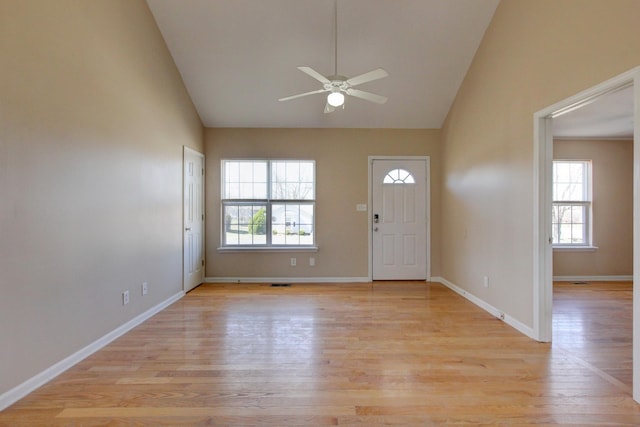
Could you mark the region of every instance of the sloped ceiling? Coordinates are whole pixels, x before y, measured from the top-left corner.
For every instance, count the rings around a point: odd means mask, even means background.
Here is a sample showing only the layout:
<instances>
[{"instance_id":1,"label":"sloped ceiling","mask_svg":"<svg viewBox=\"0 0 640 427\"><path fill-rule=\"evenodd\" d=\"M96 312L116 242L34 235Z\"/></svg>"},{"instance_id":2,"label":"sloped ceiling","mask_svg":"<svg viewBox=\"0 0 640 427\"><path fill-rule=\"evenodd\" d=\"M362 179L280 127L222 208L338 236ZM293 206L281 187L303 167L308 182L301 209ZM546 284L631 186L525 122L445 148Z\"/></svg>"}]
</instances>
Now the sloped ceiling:
<instances>
[{"instance_id":1,"label":"sloped ceiling","mask_svg":"<svg viewBox=\"0 0 640 427\"><path fill-rule=\"evenodd\" d=\"M320 83L295 68L308 65L326 76L334 73L334 0L147 0L149 5L205 126L209 127L400 128L440 128L492 17L499 0L338 0L338 74L352 77L380 67L389 72L389 77L362 85L357 88L389 97L388 103L380 105L349 97L344 108L329 114L323 114L326 96L319 94L280 103L277 98L322 88Z\"/></svg>"}]
</instances>

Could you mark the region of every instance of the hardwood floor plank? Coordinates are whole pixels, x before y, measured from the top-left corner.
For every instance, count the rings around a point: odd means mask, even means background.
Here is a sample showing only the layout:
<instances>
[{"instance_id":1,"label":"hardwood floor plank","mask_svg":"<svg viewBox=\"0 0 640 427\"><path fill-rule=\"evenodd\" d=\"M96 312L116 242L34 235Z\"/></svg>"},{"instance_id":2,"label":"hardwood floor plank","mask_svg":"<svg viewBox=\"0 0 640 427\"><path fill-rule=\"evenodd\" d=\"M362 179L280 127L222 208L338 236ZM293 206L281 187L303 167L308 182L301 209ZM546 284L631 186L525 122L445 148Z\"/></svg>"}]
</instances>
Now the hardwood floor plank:
<instances>
[{"instance_id":1,"label":"hardwood floor plank","mask_svg":"<svg viewBox=\"0 0 640 427\"><path fill-rule=\"evenodd\" d=\"M291 406L263 407L243 405L235 407L224 406L218 407L214 406L200 407L196 406L182 407L122 407L100 408L71 408L62 410L56 418L136 418L159 417L201 417L205 416L216 417L231 417L238 416L247 417L278 416L282 417L295 416L316 417L329 413L335 416L346 415L355 415L355 408L351 406L329 406L323 407L307 406L299 407Z\"/></svg>"},{"instance_id":2,"label":"hardwood floor plank","mask_svg":"<svg viewBox=\"0 0 640 427\"><path fill-rule=\"evenodd\" d=\"M554 344L536 343L439 284L419 282L378 282L371 284L305 284L282 289L258 284L205 284L0 414L0 426L196 426L200 425L263 426L489 425L538 426L582 425L587 426L640 425L640 407L630 396L630 314L626 311L631 300L629 285L580 287L578 294L574 288L557 286ZM615 334L601 334L609 328L616 328Z\"/></svg>"},{"instance_id":3,"label":"hardwood floor plank","mask_svg":"<svg viewBox=\"0 0 640 427\"><path fill-rule=\"evenodd\" d=\"M617 384L628 393L632 391L632 324L633 310L632 306L633 286L632 282L591 282L579 285L563 282L555 282L554 288L553 342L555 347L563 351L585 366L590 366L593 371Z\"/></svg>"}]
</instances>

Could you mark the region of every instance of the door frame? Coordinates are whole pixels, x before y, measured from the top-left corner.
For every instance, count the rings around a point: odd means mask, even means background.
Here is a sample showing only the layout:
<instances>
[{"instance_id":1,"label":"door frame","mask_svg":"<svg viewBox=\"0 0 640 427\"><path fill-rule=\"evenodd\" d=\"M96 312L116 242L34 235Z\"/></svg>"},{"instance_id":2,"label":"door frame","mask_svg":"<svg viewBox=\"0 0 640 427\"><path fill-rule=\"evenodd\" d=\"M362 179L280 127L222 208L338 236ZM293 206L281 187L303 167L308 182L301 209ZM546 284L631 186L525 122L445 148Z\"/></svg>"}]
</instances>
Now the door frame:
<instances>
[{"instance_id":1,"label":"door frame","mask_svg":"<svg viewBox=\"0 0 640 427\"><path fill-rule=\"evenodd\" d=\"M184 261L186 248L185 235L186 220L184 210L186 194L185 190L186 160L186 154L188 153L202 158L202 166L203 170L201 191L203 215L205 215L205 177L204 173L205 165L205 154L186 146L183 146L182 169L182 203L181 207L182 213L182 225L181 229L182 241L182 288L185 293L186 291L187 284L185 280L185 274L186 266ZM202 240L201 238L203 260L205 259L204 252L206 247L205 242L205 219L203 219L202 224ZM203 281L206 276L205 271L205 264L202 267L202 277Z\"/></svg>"},{"instance_id":2,"label":"door frame","mask_svg":"<svg viewBox=\"0 0 640 427\"><path fill-rule=\"evenodd\" d=\"M633 399L640 403L640 142L638 138L640 134L640 66L534 113L533 200L534 213L533 234L533 327L534 339L543 342L551 342L552 335L553 273L551 235L552 184L553 133L552 126L553 118L569 112L595 100L603 95L632 85L634 90L633 196L633 367Z\"/></svg>"},{"instance_id":3,"label":"door frame","mask_svg":"<svg viewBox=\"0 0 640 427\"><path fill-rule=\"evenodd\" d=\"M368 281L373 282L373 222L371 213L372 211L373 185L373 162L376 160L420 160L425 162L425 177L426 181L425 190L425 214L426 228L425 232L426 258L426 281L431 281L431 229L430 225L431 221L431 215L430 186L431 182L430 173L430 156L368 156L368 200L367 217L368 234Z\"/></svg>"}]
</instances>

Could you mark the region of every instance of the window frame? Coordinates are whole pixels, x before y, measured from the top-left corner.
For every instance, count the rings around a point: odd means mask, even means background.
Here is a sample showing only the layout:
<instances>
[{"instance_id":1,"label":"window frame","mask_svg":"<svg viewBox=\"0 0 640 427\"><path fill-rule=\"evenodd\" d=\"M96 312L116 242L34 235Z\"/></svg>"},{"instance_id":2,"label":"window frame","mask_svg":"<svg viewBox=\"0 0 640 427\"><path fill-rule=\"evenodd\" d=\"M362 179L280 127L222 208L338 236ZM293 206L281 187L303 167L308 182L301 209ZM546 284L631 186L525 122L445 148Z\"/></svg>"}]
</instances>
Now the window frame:
<instances>
[{"instance_id":1,"label":"window frame","mask_svg":"<svg viewBox=\"0 0 640 427\"><path fill-rule=\"evenodd\" d=\"M572 242L564 243L556 241L556 236L560 236L559 228L562 222L554 222L554 215L553 211L551 224L552 228L552 247L555 249L596 249L593 245L593 172L592 160L582 159L553 159L552 164L552 209L554 210L558 207L566 207L570 208L579 207L583 208L582 228L582 232L584 236L584 242ZM581 183L583 187L582 194L582 199L556 200L555 188L557 184L556 179L555 165L559 163L583 164L583 175ZM567 223L573 225L573 222Z\"/></svg>"},{"instance_id":2,"label":"window frame","mask_svg":"<svg viewBox=\"0 0 640 427\"><path fill-rule=\"evenodd\" d=\"M311 159L273 158L244 158L238 159L226 158L221 160L221 180L220 189L221 193L220 200L221 211L220 230L220 251L276 251L280 250L293 251L317 251L315 236L316 222L316 197L317 191L316 168L316 161ZM244 243L230 244L227 240L225 211L228 206L252 206L265 208L265 243L249 244ZM266 166L266 198L226 198L226 172L227 164L233 162L264 162ZM283 235L299 236L306 235L311 237L311 243L273 243L274 220L273 215L273 206L284 205L286 213L286 206L296 206L299 210L301 206L311 206L311 231L305 234L300 234L301 229L296 233ZM274 198L274 185L277 184L272 174L274 164L279 162L311 163L313 168L311 179L311 197L307 194L302 198ZM283 227L289 226L284 218ZM292 181L300 184L304 183L301 181ZM299 229L302 224L298 223ZM310 225L305 223L305 227Z\"/></svg>"}]
</instances>

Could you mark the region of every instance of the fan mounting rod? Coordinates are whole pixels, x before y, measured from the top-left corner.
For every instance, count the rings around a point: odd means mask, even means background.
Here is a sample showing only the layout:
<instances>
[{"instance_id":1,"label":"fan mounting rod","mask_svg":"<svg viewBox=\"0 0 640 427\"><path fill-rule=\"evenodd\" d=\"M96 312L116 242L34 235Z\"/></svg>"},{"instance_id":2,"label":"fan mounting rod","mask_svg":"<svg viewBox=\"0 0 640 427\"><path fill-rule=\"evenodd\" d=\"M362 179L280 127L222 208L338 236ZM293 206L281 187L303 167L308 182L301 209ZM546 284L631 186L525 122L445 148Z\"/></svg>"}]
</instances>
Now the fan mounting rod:
<instances>
[{"instance_id":1,"label":"fan mounting rod","mask_svg":"<svg viewBox=\"0 0 640 427\"><path fill-rule=\"evenodd\" d=\"M338 74L338 20L338 5L337 0L335 0L334 5L334 77L339 77ZM334 79L329 78L332 80Z\"/></svg>"},{"instance_id":2,"label":"fan mounting rod","mask_svg":"<svg viewBox=\"0 0 640 427\"><path fill-rule=\"evenodd\" d=\"M356 76L351 78L338 74L338 1L334 0L334 74L330 76L325 76L312 68L307 66L300 66L296 68L318 81L322 84L322 89L320 89L285 97L278 100L281 101L286 101L320 93L329 93L325 109L325 113L330 113L334 111L336 107L344 105L345 94L347 95L379 104L383 104L387 101L386 97L367 92L353 88L355 86L386 77L389 75L384 69L380 68Z\"/></svg>"}]
</instances>

